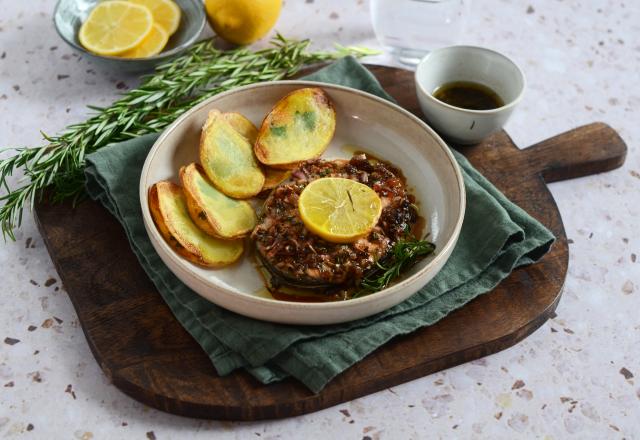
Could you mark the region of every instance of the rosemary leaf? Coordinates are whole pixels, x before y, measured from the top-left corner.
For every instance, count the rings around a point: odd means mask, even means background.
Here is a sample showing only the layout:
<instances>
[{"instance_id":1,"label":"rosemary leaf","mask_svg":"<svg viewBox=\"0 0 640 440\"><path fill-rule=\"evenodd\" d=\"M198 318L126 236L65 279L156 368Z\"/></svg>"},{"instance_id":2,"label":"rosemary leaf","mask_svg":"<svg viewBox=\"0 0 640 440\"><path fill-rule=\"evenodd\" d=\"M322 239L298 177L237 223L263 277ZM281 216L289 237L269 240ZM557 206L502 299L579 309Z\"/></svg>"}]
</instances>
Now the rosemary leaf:
<instances>
[{"instance_id":1,"label":"rosemary leaf","mask_svg":"<svg viewBox=\"0 0 640 440\"><path fill-rule=\"evenodd\" d=\"M414 237L410 237L398 241L394 246L391 253L386 262L382 263L378 262L375 270L364 278L361 282L358 290L353 296L353 298L361 297L385 289L389 284L400 276L403 272L411 267L421 259L429 255L435 251L435 245L429 241L423 240L419 240Z\"/></svg>"}]
</instances>

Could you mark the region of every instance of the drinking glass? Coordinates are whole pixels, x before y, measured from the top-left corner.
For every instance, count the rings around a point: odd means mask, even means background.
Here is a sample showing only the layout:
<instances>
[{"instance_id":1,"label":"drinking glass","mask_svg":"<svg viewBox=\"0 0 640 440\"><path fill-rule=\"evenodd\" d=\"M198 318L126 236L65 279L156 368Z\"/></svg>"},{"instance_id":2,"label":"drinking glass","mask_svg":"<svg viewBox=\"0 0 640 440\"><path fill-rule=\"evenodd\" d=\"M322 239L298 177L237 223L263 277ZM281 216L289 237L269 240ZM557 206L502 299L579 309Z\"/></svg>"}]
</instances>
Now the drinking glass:
<instances>
[{"instance_id":1,"label":"drinking glass","mask_svg":"<svg viewBox=\"0 0 640 440\"><path fill-rule=\"evenodd\" d=\"M402 63L415 65L420 59L430 51L437 48L456 44L463 30L471 0L371 0L370 7L375 34L380 43L394 55Z\"/></svg>"}]
</instances>

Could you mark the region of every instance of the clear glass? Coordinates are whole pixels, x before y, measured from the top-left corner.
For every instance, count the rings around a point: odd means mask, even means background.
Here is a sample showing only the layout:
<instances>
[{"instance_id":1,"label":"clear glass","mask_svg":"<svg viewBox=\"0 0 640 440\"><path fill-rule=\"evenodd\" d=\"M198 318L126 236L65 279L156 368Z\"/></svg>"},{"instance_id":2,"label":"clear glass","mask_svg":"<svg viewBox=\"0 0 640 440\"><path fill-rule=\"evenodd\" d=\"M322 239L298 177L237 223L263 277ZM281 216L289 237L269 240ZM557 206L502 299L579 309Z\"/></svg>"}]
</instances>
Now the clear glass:
<instances>
[{"instance_id":1,"label":"clear glass","mask_svg":"<svg viewBox=\"0 0 640 440\"><path fill-rule=\"evenodd\" d=\"M462 33L468 11L470 0L371 0L370 7L374 30L380 43L400 61L406 64L417 64L419 60L431 50L441 47L456 44Z\"/></svg>"}]
</instances>

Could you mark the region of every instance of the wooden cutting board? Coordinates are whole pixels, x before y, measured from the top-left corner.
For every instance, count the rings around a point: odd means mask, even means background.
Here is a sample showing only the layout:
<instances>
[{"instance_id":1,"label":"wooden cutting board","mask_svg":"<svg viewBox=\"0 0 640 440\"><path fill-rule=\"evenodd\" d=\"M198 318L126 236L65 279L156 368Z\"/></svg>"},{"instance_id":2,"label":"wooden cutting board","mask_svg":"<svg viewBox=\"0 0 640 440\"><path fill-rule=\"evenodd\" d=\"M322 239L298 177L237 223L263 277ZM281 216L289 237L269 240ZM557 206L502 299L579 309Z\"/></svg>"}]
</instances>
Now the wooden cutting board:
<instances>
[{"instance_id":1,"label":"wooden cutting board","mask_svg":"<svg viewBox=\"0 0 640 440\"><path fill-rule=\"evenodd\" d=\"M57 204L39 203L35 210L37 222L49 252L75 308L91 350L104 372L114 385L130 396L155 408L184 416L216 419L251 420L295 416L328 407L448 368L510 347L537 329L551 316L559 301L568 266L568 246L561 218L546 183L588 175L617 168L624 162L627 147L614 130L601 122L581 127L522 150L517 148L505 132L499 132L479 145L460 149L480 171L512 200L551 229L558 239L550 252L537 264L516 270L491 293L481 296L436 324L390 342L336 378L320 393L315 395L294 380L264 386L243 371L219 378L204 352L173 316L137 261L118 222L98 202L86 201L73 209L70 203ZM404 107L421 117L415 95L412 72L388 67L369 66L386 90Z\"/></svg>"}]
</instances>

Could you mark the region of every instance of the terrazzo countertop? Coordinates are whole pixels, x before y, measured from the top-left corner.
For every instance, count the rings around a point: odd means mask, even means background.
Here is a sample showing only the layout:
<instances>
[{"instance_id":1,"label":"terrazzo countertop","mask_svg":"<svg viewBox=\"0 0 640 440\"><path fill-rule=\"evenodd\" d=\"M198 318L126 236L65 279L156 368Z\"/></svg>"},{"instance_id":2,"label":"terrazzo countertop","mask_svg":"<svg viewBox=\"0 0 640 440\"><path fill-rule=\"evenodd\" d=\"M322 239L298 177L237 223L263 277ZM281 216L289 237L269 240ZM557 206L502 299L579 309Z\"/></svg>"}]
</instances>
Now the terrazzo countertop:
<instances>
[{"instance_id":1,"label":"terrazzo countertop","mask_svg":"<svg viewBox=\"0 0 640 440\"><path fill-rule=\"evenodd\" d=\"M0 244L0 264L3 284L0 307L0 434L8 438L112 439L117 438L162 439L211 438L221 439L332 438L375 439L430 438L640 438L640 164L638 142L640 138L640 1L475 0L467 32L461 42L483 45L502 51L519 62L529 79L525 99L506 128L519 146L526 146L582 124L603 120L615 128L630 147L625 167L609 173L554 184L550 187L563 217L571 252L568 278L556 316L520 344L503 352L309 415L278 421L239 423L193 420L158 412L128 398L111 385L91 355L76 316L31 216L27 214L16 241ZM105 105L136 83L136 78L105 70L75 53L57 36L50 19L55 0L35 0L27 2L3 2L0 16L0 142L4 147L40 144L40 130L52 134L86 116L86 104ZM372 32L367 1L287 0L276 28L288 37L311 37L317 48L329 48L333 42L379 47ZM384 54L368 61L393 64Z\"/></svg>"}]
</instances>

